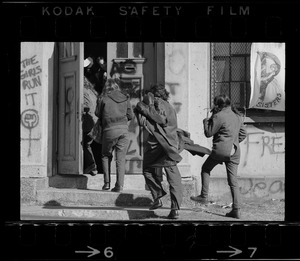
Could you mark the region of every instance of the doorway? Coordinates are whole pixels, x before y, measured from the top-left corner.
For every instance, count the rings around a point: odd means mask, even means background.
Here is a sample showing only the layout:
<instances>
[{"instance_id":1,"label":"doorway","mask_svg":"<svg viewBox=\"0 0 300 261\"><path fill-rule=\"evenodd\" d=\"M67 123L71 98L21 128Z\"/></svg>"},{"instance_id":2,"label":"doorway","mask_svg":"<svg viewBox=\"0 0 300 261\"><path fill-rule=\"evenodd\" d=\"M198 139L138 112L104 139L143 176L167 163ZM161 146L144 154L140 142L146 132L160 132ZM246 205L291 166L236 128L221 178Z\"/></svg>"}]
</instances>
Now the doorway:
<instances>
[{"instance_id":1,"label":"doorway","mask_svg":"<svg viewBox=\"0 0 300 261\"><path fill-rule=\"evenodd\" d=\"M83 96L84 108L86 105L89 109L89 115L92 116L94 123L96 123L98 119L95 115L95 112L97 100L97 96L101 94L104 85L106 80L107 74L107 42L85 42L84 45L84 85L84 98ZM102 163L101 158L102 145L93 140L90 146L94 157L97 168L97 173L103 173ZM84 154L83 163L84 167L83 170L84 174L88 174L88 171L84 171L89 167L84 165L88 165L89 161L88 157ZM83 142L87 142L88 136L87 138L84 133ZM89 87L85 85L89 85L92 84L92 88L87 88ZM89 153L84 147L84 153ZM85 111L83 117L85 117Z\"/></svg>"},{"instance_id":2,"label":"doorway","mask_svg":"<svg viewBox=\"0 0 300 261\"><path fill-rule=\"evenodd\" d=\"M90 57L93 63L97 66L97 58L102 56L109 70L114 62L125 63L128 61L135 66L135 73L121 73L121 79L126 89L139 89L140 93L150 87L151 83L160 82L164 82L164 43L142 43L143 49L142 57L132 57L134 56L122 57L118 57L118 47L117 43L98 42L99 43L89 42L84 43L82 42L57 42L58 50L58 73L59 77L58 90L58 140L58 151L57 170L58 174L80 174L84 173L83 162L84 162L82 145L82 115L84 111L84 96L83 92L84 80L84 70L85 60ZM139 127L135 118L130 123L129 127L130 137L130 143L126 158L126 175L131 174L142 174L143 146L144 141L143 134L143 130ZM95 156L96 164L99 168L97 172L102 173L101 152L101 147L94 143L92 146ZM143 97L139 95L138 97L131 96L132 107ZM115 173L115 164L112 164L112 174ZM107 70L107 77L110 78L110 72ZM94 114L94 109L92 109L90 114Z\"/></svg>"}]
</instances>

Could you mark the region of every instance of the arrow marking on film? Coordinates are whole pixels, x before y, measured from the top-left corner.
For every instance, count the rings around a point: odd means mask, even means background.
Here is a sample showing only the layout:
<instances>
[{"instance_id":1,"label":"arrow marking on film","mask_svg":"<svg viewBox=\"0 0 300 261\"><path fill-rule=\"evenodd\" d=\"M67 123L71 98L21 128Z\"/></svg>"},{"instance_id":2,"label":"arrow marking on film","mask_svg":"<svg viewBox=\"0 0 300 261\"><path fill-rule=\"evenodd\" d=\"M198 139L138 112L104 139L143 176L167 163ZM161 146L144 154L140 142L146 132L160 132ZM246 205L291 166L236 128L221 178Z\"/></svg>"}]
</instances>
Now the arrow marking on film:
<instances>
[{"instance_id":1,"label":"arrow marking on film","mask_svg":"<svg viewBox=\"0 0 300 261\"><path fill-rule=\"evenodd\" d=\"M75 251L75 253L89 253L91 254L87 256L90 257L92 256L100 253L100 251L96 249L89 246L86 246L92 250L93 251Z\"/></svg>"},{"instance_id":2,"label":"arrow marking on film","mask_svg":"<svg viewBox=\"0 0 300 261\"><path fill-rule=\"evenodd\" d=\"M235 250L221 251L217 251L217 253L234 253L228 257L231 257L235 255L237 255L241 253L242 253L242 251L238 249L231 246L228 246L233 249Z\"/></svg>"}]
</instances>

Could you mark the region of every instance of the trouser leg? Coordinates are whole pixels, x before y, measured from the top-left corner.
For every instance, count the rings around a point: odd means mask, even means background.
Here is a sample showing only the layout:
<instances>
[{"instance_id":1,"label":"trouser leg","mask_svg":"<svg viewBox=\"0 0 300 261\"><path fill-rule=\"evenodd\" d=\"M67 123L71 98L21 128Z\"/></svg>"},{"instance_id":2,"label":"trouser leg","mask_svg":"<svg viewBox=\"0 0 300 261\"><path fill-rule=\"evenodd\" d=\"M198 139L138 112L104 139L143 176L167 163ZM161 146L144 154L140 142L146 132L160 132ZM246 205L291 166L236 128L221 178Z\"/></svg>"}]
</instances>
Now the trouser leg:
<instances>
[{"instance_id":1,"label":"trouser leg","mask_svg":"<svg viewBox=\"0 0 300 261\"><path fill-rule=\"evenodd\" d=\"M154 201L161 197L165 195L165 193L162 186L160 177L156 172L156 168L144 168L143 171L143 175L145 179L145 183L146 183L150 191Z\"/></svg>"},{"instance_id":2,"label":"trouser leg","mask_svg":"<svg viewBox=\"0 0 300 261\"><path fill-rule=\"evenodd\" d=\"M110 175L111 171L111 167L112 155L111 157L109 156L102 156L102 165L104 177L104 183L110 183L111 180Z\"/></svg>"},{"instance_id":3,"label":"trouser leg","mask_svg":"<svg viewBox=\"0 0 300 261\"><path fill-rule=\"evenodd\" d=\"M169 184L170 195L171 199L171 209L180 209L180 208L182 201L182 196L183 190L181 180L181 176L177 166L175 164L174 166L164 167L167 176L167 180Z\"/></svg>"},{"instance_id":4,"label":"trouser leg","mask_svg":"<svg viewBox=\"0 0 300 261\"><path fill-rule=\"evenodd\" d=\"M91 148L91 145L93 141L94 140L87 135L85 133L83 136L83 146L84 164L84 170L90 167L94 167L92 168L96 169L96 166L94 157L93 152Z\"/></svg>"},{"instance_id":5,"label":"trouser leg","mask_svg":"<svg viewBox=\"0 0 300 261\"><path fill-rule=\"evenodd\" d=\"M237 176L238 164L234 163L233 164L230 160L229 162L225 162L226 166L227 176L228 184L230 188L231 193L233 202L232 208L235 209L239 209L240 207L240 196L239 187L237 179Z\"/></svg>"},{"instance_id":6,"label":"trouser leg","mask_svg":"<svg viewBox=\"0 0 300 261\"><path fill-rule=\"evenodd\" d=\"M91 146L93 153L96 165L97 165L97 169L98 173L103 173L102 162L101 156L102 152L102 144L100 144L94 141L91 145Z\"/></svg>"},{"instance_id":7,"label":"trouser leg","mask_svg":"<svg viewBox=\"0 0 300 261\"><path fill-rule=\"evenodd\" d=\"M116 182L115 187L119 187L118 188L125 186L124 185L125 167L127 150L128 150L129 140L129 135L127 132L119 137L117 142L115 146L116 152L116 172L117 177L116 178Z\"/></svg>"},{"instance_id":8,"label":"trouser leg","mask_svg":"<svg viewBox=\"0 0 300 261\"><path fill-rule=\"evenodd\" d=\"M204 163L202 167L201 174L201 181L202 185L201 190L201 197L206 198L208 197L209 192L210 174L211 170L218 164L220 164L220 161L218 161L212 158L213 157L208 157Z\"/></svg>"},{"instance_id":9,"label":"trouser leg","mask_svg":"<svg viewBox=\"0 0 300 261\"><path fill-rule=\"evenodd\" d=\"M108 139L103 139L102 150L102 156L101 156L103 172L104 176L104 183L110 183L111 179L110 177L111 171L112 152L113 150L114 140Z\"/></svg>"}]
</instances>

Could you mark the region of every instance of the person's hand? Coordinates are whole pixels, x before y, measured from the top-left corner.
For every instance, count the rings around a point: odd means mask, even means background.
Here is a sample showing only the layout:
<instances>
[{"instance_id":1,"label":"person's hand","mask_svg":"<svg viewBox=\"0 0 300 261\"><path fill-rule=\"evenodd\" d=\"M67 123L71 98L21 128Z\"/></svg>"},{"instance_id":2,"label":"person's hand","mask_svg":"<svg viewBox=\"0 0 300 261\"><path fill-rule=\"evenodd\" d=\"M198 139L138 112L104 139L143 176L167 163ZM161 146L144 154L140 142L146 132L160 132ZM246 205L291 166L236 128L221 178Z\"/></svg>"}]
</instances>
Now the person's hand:
<instances>
[{"instance_id":1,"label":"person's hand","mask_svg":"<svg viewBox=\"0 0 300 261\"><path fill-rule=\"evenodd\" d=\"M138 113L144 114L144 111L147 109L145 107L147 106L142 102L138 102L135 108L136 109Z\"/></svg>"}]
</instances>

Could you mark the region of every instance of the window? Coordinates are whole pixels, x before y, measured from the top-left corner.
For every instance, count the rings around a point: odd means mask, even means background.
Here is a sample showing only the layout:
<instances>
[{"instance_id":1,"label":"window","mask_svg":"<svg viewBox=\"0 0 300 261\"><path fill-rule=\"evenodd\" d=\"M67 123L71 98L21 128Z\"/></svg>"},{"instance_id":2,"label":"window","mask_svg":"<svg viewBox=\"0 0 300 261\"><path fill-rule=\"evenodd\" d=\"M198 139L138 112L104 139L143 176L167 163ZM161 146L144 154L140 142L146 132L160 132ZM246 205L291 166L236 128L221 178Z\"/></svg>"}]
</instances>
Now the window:
<instances>
[{"instance_id":1,"label":"window","mask_svg":"<svg viewBox=\"0 0 300 261\"><path fill-rule=\"evenodd\" d=\"M74 56L74 42L63 42L62 48L59 49L59 57L62 59L69 58Z\"/></svg>"},{"instance_id":2,"label":"window","mask_svg":"<svg viewBox=\"0 0 300 261\"><path fill-rule=\"evenodd\" d=\"M117 42L117 58L142 58L143 56L143 47L141 42Z\"/></svg>"},{"instance_id":3,"label":"window","mask_svg":"<svg viewBox=\"0 0 300 261\"><path fill-rule=\"evenodd\" d=\"M248 109L251 92L250 81L250 61L251 43L211 43L211 93L210 106L213 107L213 101L215 96L224 93L228 95L235 106L243 113L250 117L255 116L260 116L253 121L264 121L269 117L269 121L278 122L284 122L284 112L280 111L257 109L252 108Z\"/></svg>"},{"instance_id":4,"label":"window","mask_svg":"<svg viewBox=\"0 0 300 261\"><path fill-rule=\"evenodd\" d=\"M227 94L230 98L233 104L238 108L242 108L247 107L249 103L250 93L250 57L251 43L211 43L211 55L212 59L211 66L211 107L213 104L213 100L215 96L222 93Z\"/></svg>"}]
</instances>

